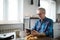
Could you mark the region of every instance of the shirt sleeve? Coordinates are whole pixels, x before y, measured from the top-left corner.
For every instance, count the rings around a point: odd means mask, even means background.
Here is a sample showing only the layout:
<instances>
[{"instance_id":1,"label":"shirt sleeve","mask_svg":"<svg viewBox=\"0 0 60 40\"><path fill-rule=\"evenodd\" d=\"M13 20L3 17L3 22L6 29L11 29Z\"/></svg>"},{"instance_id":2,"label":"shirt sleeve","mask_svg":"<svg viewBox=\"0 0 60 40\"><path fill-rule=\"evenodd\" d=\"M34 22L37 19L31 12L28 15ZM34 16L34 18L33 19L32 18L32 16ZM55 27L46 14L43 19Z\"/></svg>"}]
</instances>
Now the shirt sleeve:
<instances>
[{"instance_id":1,"label":"shirt sleeve","mask_svg":"<svg viewBox=\"0 0 60 40\"><path fill-rule=\"evenodd\" d=\"M51 37L52 39L53 37L53 23L52 19L48 25L47 30L46 32L45 32L47 36Z\"/></svg>"}]
</instances>

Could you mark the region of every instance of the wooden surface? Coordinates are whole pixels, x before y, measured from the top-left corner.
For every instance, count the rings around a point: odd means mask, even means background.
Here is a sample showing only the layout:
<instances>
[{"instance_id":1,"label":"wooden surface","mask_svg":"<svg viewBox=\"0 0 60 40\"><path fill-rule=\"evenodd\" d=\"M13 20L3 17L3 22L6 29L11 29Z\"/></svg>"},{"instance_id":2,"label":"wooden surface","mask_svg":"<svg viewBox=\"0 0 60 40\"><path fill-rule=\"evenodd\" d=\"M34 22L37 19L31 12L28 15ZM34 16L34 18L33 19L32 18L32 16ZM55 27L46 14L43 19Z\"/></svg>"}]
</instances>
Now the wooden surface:
<instances>
[{"instance_id":1,"label":"wooden surface","mask_svg":"<svg viewBox=\"0 0 60 40\"><path fill-rule=\"evenodd\" d=\"M30 35L28 37L27 35L25 39L28 40L59 40L57 39L56 39L44 36L45 37L41 36L36 36L38 37Z\"/></svg>"},{"instance_id":2,"label":"wooden surface","mask_svg":"<svg viewBox=\"0 0 60 40\"><path fill-rule=\"evenodd\" d=\"M38 38L38 40L59 40L57 39L46 37L40 37L42 38Z\"/></svg>"},{"instance_id":3,"label":"wooden surface","mask_svg":"<svg viewBox=\"0 0 60 40\"><path fill-rule=\"evenodd\" d=\"M57 39L45 37L44 38L40 38L37 40L59 40ZM16 40L24 40L26 39L19 38Z\"/></svg>"}]
</instances>

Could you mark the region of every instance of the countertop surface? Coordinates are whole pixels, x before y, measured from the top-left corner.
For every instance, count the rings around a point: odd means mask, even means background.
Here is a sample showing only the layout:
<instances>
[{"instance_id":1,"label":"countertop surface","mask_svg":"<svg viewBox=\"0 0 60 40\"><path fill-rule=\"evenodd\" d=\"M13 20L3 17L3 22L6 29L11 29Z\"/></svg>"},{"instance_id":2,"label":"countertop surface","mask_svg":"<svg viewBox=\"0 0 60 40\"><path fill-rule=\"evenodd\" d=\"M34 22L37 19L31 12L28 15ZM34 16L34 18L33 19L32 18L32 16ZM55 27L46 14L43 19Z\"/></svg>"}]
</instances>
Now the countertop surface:
<instances>
[{"instance_id":1,"label":"countertop surface","mask_svg":"<svg viewBox=\"0 0 60 40\"><path fill-rule=\"evenodd\" d=\"M46 37L42 38L37 39L39 40L59 40L57 39Z\"/></svg>"},{"instance_id":2,"label":"countertop surface","mask_svg":"<svg viewBox=\"0 0 60 40\"><path fill-rule=\"evenodd\" d=\"M37 40L58 40L58 39L46 37L42 37ZM26 40L23 38L19 38L16 40Z\"/></svg>"}]
</instances>

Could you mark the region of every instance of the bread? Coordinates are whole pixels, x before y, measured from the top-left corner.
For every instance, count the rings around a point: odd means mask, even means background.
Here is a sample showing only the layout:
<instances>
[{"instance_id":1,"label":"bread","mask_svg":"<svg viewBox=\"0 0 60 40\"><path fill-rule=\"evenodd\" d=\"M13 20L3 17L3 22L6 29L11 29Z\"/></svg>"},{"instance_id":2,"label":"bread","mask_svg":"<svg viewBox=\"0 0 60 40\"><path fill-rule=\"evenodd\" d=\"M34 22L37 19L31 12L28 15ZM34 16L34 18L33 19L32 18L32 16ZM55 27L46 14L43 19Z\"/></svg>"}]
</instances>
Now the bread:
<instances>
[{"instance_id":1,"label":"bread","mask_svg":"<svg viewBox=\"0 0 60 40\"><path fill-rule=\"evenodd\" d=\"M37 37L32 35L28 35L30 36L26 36L25 40L37 40Z\"/></svg>"}]
</instances>

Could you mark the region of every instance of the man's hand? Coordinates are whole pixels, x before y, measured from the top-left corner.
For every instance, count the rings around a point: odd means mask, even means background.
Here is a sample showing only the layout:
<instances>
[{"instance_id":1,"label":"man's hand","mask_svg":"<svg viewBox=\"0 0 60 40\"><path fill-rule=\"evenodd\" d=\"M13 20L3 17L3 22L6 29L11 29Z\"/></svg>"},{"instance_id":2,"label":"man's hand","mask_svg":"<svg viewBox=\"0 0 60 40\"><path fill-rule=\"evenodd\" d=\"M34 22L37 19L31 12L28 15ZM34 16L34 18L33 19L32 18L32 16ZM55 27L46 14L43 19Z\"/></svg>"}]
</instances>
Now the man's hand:
<instances>
[{"instance_id":1,"label":"man's hand","mask_svg":"<svg viewBox=\"0 0 60 40\"><path fill-rule=\"evenodd\" d=\"M40 33L34 30L30 33L35 36L40 35Z\"/></svg>"},{"instance_id":2,"label":"man's hand","mask_svg":"<svg viewBox=\"0 0 60 40\"><path fill-rule=\"evenodd\" d=\"M45 33L40 33L34 30L30 33L34 36L46 36Z\"/></svg>"}]
</instances>

